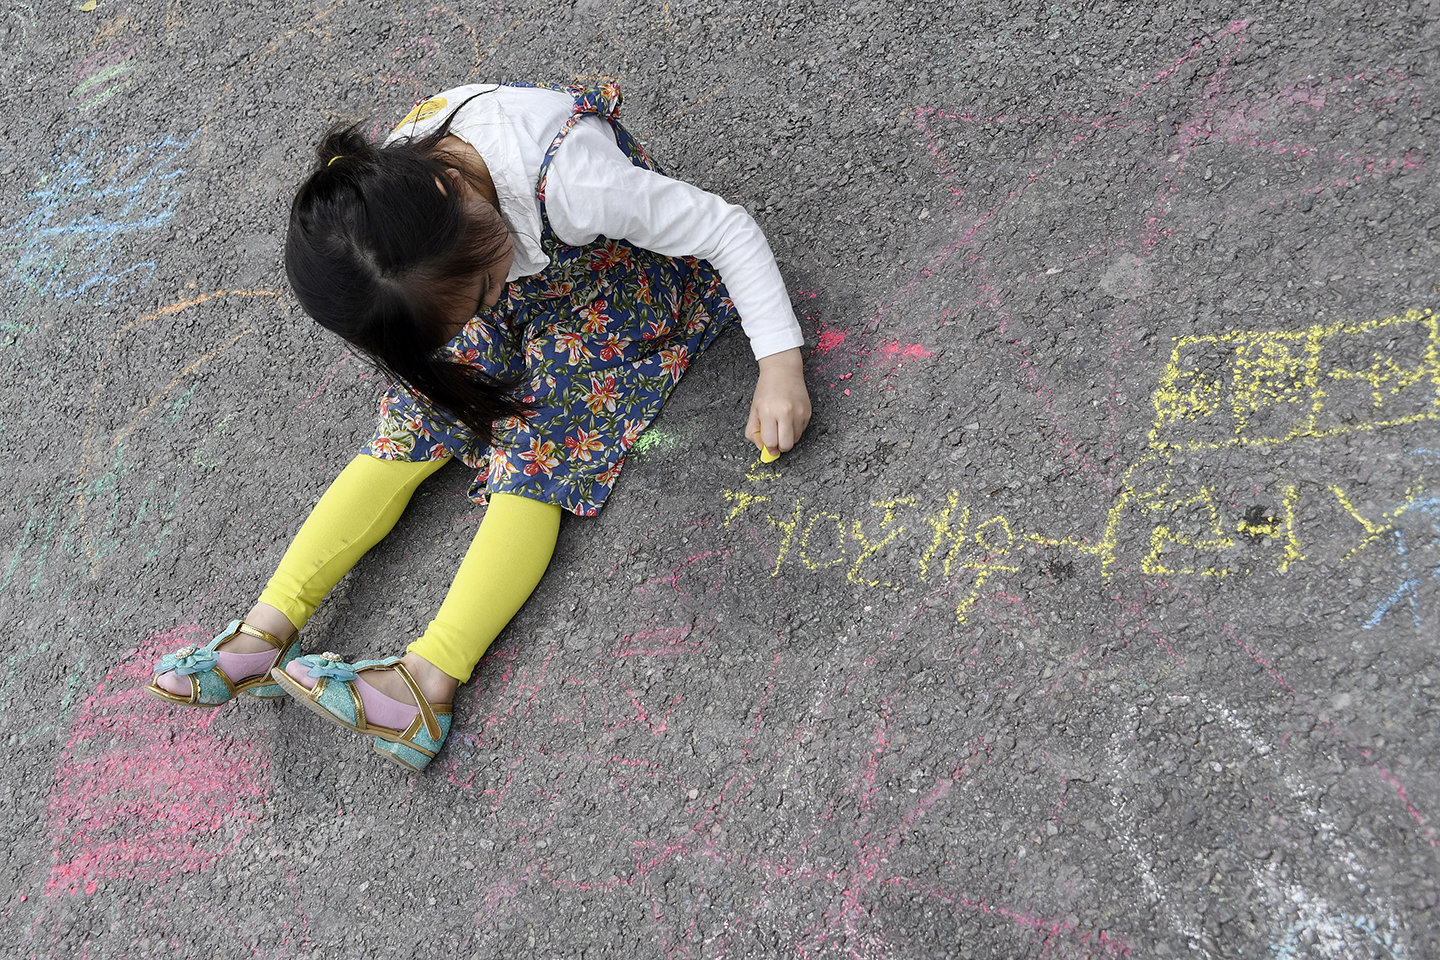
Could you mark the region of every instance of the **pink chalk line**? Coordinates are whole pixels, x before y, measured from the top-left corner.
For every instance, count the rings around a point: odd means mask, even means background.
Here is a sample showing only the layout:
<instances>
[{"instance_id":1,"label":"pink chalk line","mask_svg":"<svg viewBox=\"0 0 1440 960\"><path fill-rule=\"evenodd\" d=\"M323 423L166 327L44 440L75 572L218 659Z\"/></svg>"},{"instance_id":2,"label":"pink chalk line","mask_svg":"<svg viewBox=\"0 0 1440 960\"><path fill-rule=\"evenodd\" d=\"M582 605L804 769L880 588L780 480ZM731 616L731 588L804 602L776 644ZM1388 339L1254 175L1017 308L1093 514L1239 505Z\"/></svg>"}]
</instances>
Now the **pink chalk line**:
<instances>
[{"instance_id":1,"label":"pink chalk line","mask_svg":"<svg viewBox=\"0 0 1440 960\"><path fill-rule=\"evenodd\" d=\"M268 784L269 751L264 741L214 730L219 713L194 709L183 714L142 692L158 654L187 643L203 643L208 637L198 626L186 625L150 637L140 650L114 668L81 707L62 752L48 806L53 861L44 890L48 896L93 894L106 879L164 880L174 875L204 870L232 851L263 816Z\"/></svg>"},{"instance_id":2,"label":"pink chalk line","mask_svg":"<svg viewBox=\"0 0 1440 960\"><path fill-rule=\"evenodd\" d=\"M343 351L339 358L331 365L324 380L306 400L295 409L303 409L308 406L329 388L339 371L353 355L352 351L347 349Z\"/></svg>"},{"instance_id":3,"label":"pink chalk line","mask_svg":"<svg viewBox=\"0 0 1440 960\"><path fill-rule=\"evenodd\" d=\"M1305 698L1301 696L1294 686L1284 679L1269 660L1253 649L1249 642L1230 625L1220 627L1221 636L1227 636L1240 647L1275 680L1277 684L1291 696L1292 702L1306 712L1318 725L1323 726L1340 745L1364 758L1382 781L1395 790L1406 811L1419 825L1421 833L1432 847L1440 849L1440 840L1434 828L1429 825L1429 819L1410 799L1404 786L1377 755L1378 751L1360 746L1345 736L1337 724L1320 716L1318 710Z\"/></svg>"}]
</instances>

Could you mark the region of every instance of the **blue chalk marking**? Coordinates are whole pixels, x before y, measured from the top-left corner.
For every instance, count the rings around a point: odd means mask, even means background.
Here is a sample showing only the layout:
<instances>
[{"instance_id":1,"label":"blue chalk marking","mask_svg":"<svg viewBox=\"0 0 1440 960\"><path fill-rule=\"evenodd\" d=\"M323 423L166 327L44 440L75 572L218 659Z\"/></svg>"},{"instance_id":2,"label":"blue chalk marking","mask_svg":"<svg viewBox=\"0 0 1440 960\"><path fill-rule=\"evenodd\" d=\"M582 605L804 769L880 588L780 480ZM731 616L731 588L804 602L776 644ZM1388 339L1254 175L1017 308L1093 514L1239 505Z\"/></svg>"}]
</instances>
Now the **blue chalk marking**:
<instances>
[{"instance_id":1,"label":"blue chalk marking","mask_svg":"<svg viewBox=\"0 0 1440 960\"><path fill-rule=\"evenodd\" d=\"M1394 935L1388 931L1382 932L1374 921L1366 917L1358 917L1342 913L1329 917L1294 921L1287 925L1280 941L1271 940L1272 960L1301 960L1314 954L1304 952L1300 938L1304 931L1313 930L1325 938L1327 948L1334 945L1334 934L1338 932L1345 942L1351 939L1343 935L1350 931L1358 931L1363 939L1367 939L1393 960L1400 960L1409 953L1404 950L1397 956ZM1341 942L1340 947L1358 947L1364 944Z\"/></svg>"},{"instance_id":2,"label":"blue chalk marking","mask_svg":"<svg viewBox=\"0 0 1440 960\"><path fill-rule=\"evenodd\" d=\"M1363 629L1371 629L1378 625L1382 618L1403 600L1408 599L1411 608L1414 625L1419 628L1421 624L1416 605L1416 591L1421 582L1417 579L1411 579L1402 582L1401 587L1379 604L1370 618L1363 623Z\"/></svg>"},{"instance_id":3,"label":"blue chalk marking","mask_svg":"<svg viewBox=\"0 0 1440 960\"><path fill-rule=\"evenodd\" d=\"M1422 626L1418 604L1419 588L1425 580L1421 577L1411 576L1401 582L1398 588L1376 606L1369 618L1362 623L1362 629L1373 629L1385 616L1404 602L1409 604L1414 625L1418 630ZM1423 500L1418 500L1406 505L1396 512L1396 517L1418 508L1431 517L1432 530L1440 537L1440 526L1435 523L1436 512L1440 509L1440 498L1430 498ZM1410 563L1407 557L1409 552L1404 530L1395 529L1394 534L1402 573L1410 573ZM1428 580L1440 579L1440 560L1430 569Z\"/></svg>"},{"instance_id":4,"label":"blue chalk marking","mask_svg":"<svg viewBox=\"0 0 1440 960\"><path fill-rule=\"evenodd\" d=\"M116 150L101 149L98 131L72 130L53 153L54 171L42 177L24 199L37 204L29 214L0 232L0 249L20 251L4 288L9 297L23 291L32 296L51 296L58 300L76 298L95 290L101 305L125 301L145 285L157 268L153 260L120 265L117 241L130 235L163 227L171 221L181 198L176 181L185 171L174 164L200 134L199 127L183 140L167 137L138 146L129 146Z\"/></svg>"}]
</instances>

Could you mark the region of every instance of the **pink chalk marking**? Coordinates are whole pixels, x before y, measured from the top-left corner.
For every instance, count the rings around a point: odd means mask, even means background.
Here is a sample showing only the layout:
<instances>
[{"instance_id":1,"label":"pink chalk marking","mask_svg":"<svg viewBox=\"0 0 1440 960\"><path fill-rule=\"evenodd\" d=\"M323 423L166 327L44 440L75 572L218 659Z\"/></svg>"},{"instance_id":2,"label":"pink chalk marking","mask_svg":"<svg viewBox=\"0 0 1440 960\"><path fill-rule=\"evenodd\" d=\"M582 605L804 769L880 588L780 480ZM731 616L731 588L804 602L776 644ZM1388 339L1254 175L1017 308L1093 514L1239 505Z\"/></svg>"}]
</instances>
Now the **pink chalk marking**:
<instances>
[{"instance_id":1,"label":"pink chalk marking","mask_svg":"<svg viewBox=\"0 0 1440 960\"><path fill-rule=\"evenodd\" d=\"M1410 800L1405 787L1393 774L1389 769L1377 764L1376 769L1382 780L1396 790L1407 811L1422 828L1422 832L1433 847L1440 847L1440 843L1437 839L1434 829L1427 825L1427 820Z\"/></svg>"},{"instance_id":2,"label":"pink chalk marking","mask_svg":"<svg viewBox=\"0 0 1440 960\"><path fill-rule=\"evenodd\" d=\"M1048 954L1062 937L1074 938L1084 945L1097 947L1102 956L1124 958L1130 955L1132 948L1124 939L1115 937L1103 930L1083 931L1076 925L1064 920L1056 920L1040 917L1028 912L994 904L985 899L951 895L939 887L922 885L908 878L892 877L882 882L886 885L898 885L948 904L985 915L993 915L1007 919L1018 927L1040 936L1043 954Z\"/></svg>"},{"instance_id":3,"label":"pink chalk marking","mask_svg":"<svg viewBox=\"0 0 1440 960\"><path fill-rule=\"evenodd\" d=\"M52 867L43 891L49 896L94 894L102 881L113 879L163 880L178 874L203 871L234 850L263 814L268 790L268 753L263 740L214 730L219 712L167 706L140 689L152 676L151 666L161 653L188 643L203 643L209 635L196 625L186 625L150 637L140 650L115 667L82 706L62 751L48 805Z\"/></svg>"},{"instance_id":4,"label":"pink chalk marking","mask_svg":"<svg viewBox=\"0 0 1440 960\"><path fill-rule=\"evenodd\" d=\"M113 47L99 52L81 61L75 68L74 75L78 81L102 69L127 60L137 52L137 46L132 44L122 50L117 47ZM95 69L87 69L95 64Z\"/></svg>"},{"instance_id":5,"label":"pink chalk marking","mask_svg":"<svg viewBox=\"0 0 1440 960\"><path fill-rule=\"evenodd\" d=\"M881 344L879 351L882 356L892 360L911 359L925 359L935 356L920 343L902 344L897 341Z\"/></svg>"},{"instance_id":6,"label":"pink chalk marking","mask_svg":"<svg viewBox=\"0 0 1440 960\"><path fill-rule=\"evenodd\" d=\"M834 350L845 342L847 336L846 332L830 328L822 328L813 350L822 354L827 354Z\"/></svg>"},{"instance_id":7,"label":"pink chalk marking","mask_svg":"<svg viewBox=\"0 0 1440 960\"><path fill-rule=\"evenodd\" d=\"M1297 691L1285 678L1281 676L1271 661L1258 652L1236 631L1227 626L1221 629L1221 633L1228 636L1256 663L1261 666L1280 688L1284 690L1293 697L1298 697Z\"/></svg>"},{"instance_id":8,"label":"pink chalk marking","mask_svg":"<svg viewBox=\"0 0 1440 960\"><path fill-rule=\"evenodd\" d=\"M980 214L974 229L980 229L1044 175L1058 158L1082 143L1112 131L1152 129L1141 119L1124 115L1137 109L1146 91L1174 80L1182 66L1218 46L1220 65L1196 100L1193 114L1179 133L1181 163L1166 175L1156 203L1156 215L1145 218L1137 237L1142 255L1149 256L1159 244L1172 236L1173 228L1165 224L1173 196L1179 191L1178 174L1191 150L1202 144L1229 143L1284 154L1313 155L1350 168L1361 167L1371 177L1399 169L1421 168L1424 162L1416 158L1359 157L1312 147L1265 141L1252 127L1251 120L1266 119L1258 113L1268 103L1280 103L1280 95L1255 106L1236 109L1221 104L1229 86L1229 68L1237 48L1247 42L1248 20L1236 20L1216 33L1195 42L1167 68L1162 69L1102 115L985 116L965 111L924 108L916 110L916 128L930 140L929 148L945 181L953 178L931 124L943 120L985 124L1036 125L1067 122L1079 128L1070 140L1018 181L996 208ZM983 256L976 252L964 258L977 271L975 306L998 311L1002 335L1009 325L999 294L1007 284L990 280ZM1057 422L1063 449L1086 471L1113 491L1118 479L1093 463ZM1417 90L1394 70L1360 73L1360 79L1382 81L1381 73L1393 82L1375 102L1392 101ZM1033 384L1048 413L1052 411L1053 391L1038 379L1023 345L1015 344L1021 369ZM881 318L908 294L909 288L929 276L957 247L953 244L904 288L880 312ZM1113 452L1118 428L1115 396L1107 402L1111 438L1104 443L1105 452ZM1116 330L1114 354L1128 348L1131 337L1128 326Z\"/></svg>"},{"instance_id":9,"label":"pink chalk marking","mask_svg":"<svg viewBox=\"0 0 1440 960\"><path fill-rule=\"evenodd\" d=\"M343 351L340 357L329 369L326 376L322 382L309 397L296 408L298 410L306 407L327 390L340 370L354 354L348 349Z\"/></svg>"},{"instance_id":10,"label":"pink chalk marking","mask_svg":"<svg viewBox=\"0 0 1440 960\"><path fill-rule=\"evenodd\" d=\"M1381 761L1371 759L1373 751L1359 747L1343 735L1340 729L1334 722L1321 718L1312 705L1306 701L1292 685L1281 676L1271 662L1258 652L1235 630L1227 625L1220 628L1221 634L1227 636L1240 647L1275 680L1278 686L1289 694L1298 706L1332 733L1341 745L1358 753L1369 762L1370 766L1387 785L1395 789L1406 810L1421 827L1421 832L1432 847L1440 848L1440 839L1426 817L1409 798L1404 787L1388 768L1382 765ZM1288 732L1281 746L1288 743Z\"/></svg>"},{"instance_id":11,"label":"pink chalk marking","mask_svg":"<svg viewBox=\"0 0 1440 960\"><path fill-rule=\"evenodd\" d=\"M614 655L618 658L640 655L645 656L677 656L687 652L695 652L703 649L703 642L689 639L694 631L691 625L642 630L622 637L621 649Z\"/></svg>"},{"instance_id":12,"label":"pink chalk marking","mask_svg":"<svg viewBox=\"0 0 1440 960\"><path fill-rule=\"evenodd\" d=\"M632 726L642 726L649 730L653 736L660 736L665 732L668 722L676 707L683 699L680 694L674 695L667 705L664 714L659 717L658 723L651 719L651 714L642 703L634 690L627 688L623 691L628 697L634 712L633 716L605 727L608 732Z\"/></svg>"}]
</instances>

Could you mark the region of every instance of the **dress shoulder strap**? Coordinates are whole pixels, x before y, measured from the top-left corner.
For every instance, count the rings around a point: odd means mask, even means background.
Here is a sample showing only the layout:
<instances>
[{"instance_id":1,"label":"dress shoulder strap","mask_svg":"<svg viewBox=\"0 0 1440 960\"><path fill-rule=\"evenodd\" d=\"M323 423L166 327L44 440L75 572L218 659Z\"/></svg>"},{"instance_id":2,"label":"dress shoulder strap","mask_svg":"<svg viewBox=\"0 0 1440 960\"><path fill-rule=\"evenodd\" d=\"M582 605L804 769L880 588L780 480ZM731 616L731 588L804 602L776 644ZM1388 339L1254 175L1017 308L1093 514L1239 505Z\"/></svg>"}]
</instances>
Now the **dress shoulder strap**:
<instances>
[{"instance_id":1,"label":"dress shoulder strap","mask_svg":"<svg viewBox=\"0 0 1440 960\"><path fill-rule=\"evenodd\" d=\"M621 94L617 84L608 83L593 87L575 86L549 88L570 94L575 102L571 113L553 139L540 165L535 194L541 205L543 215L546 182L552 160L564 138L581 118L591 115L598 116L607 121L615 132L617 143L634 165L658 172L663 172L638 141L621 124L618 117L621 104ZM510 84L516 86L537 86L530 84Z\"/></svg>"}]
</instances>

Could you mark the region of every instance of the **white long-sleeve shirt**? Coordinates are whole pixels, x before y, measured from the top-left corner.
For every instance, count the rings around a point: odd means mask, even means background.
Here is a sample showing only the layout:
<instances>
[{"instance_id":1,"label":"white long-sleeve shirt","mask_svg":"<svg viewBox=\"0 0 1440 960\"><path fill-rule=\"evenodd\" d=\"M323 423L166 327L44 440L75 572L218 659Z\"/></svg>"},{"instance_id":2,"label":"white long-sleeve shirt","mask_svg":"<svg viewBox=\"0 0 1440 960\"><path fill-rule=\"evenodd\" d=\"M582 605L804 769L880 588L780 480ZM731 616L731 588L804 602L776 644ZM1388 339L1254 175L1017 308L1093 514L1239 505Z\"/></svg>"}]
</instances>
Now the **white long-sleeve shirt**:
<instances>
[{"instance_id":1,"label":"white long-sleeve shirt","mask_svg":"<svg viewBox=\"0 0 1440 960\"><path fill-rule=\"evenodd\" d=\"M568 245L585 245L603 234L667 256L692 256L709 261L721 275L757 359L803 345L803 337L773 255L759 227L745 209L694 186L634 165L617 145L611 126L599 117L586 116L565 136L552 162L547 179L545 208L556 237ZM540 245L542 226L535 188L540 166L556 133L572 113L573 100L568 94L546 89L473 84L444 91L422 104L388 138L426 136L464 103L448 131L474 147L489 169L515 252L508 280L541 272L550 264Z\"/></svg>"}]
</instances>

